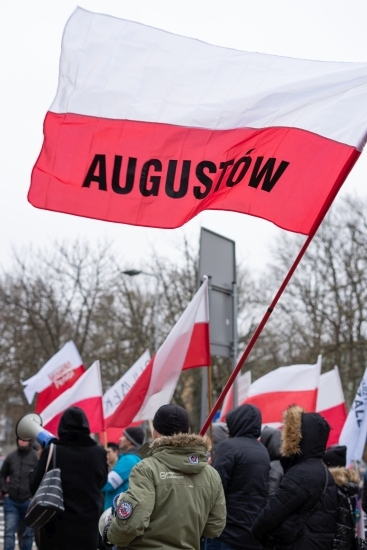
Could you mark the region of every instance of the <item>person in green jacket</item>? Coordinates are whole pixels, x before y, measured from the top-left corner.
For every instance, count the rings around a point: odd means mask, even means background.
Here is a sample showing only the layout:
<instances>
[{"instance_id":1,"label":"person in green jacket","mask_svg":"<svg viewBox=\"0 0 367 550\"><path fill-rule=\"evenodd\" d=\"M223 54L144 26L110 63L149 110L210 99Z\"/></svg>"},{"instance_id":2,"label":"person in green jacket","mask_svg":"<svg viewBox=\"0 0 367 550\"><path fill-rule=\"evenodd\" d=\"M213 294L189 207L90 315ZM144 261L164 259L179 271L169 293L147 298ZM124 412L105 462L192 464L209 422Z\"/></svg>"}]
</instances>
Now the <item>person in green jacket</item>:
<instances>
[{"instance_id":1,"label":"person in green jacket","mask_svg":"<svg viewBox=\"0 0 367 550\"><path fill-rule=\"evenodd\" d=\"M194 434L189 434L189 424L187 410L177 405L171 404L160 407L153 418L153 443L148 457L136 464L131 473L129 489L119 497L112 515L108 518L103 530L103 540L106 545L132 550L154 549L169 550L181 548L187 550L200 550L200 537L218 538L225 527L226 519L226 509L224 493L220 477L216 470L208 465L206 456L211 446L210 439Z\"/></svg>"}]
</instances>

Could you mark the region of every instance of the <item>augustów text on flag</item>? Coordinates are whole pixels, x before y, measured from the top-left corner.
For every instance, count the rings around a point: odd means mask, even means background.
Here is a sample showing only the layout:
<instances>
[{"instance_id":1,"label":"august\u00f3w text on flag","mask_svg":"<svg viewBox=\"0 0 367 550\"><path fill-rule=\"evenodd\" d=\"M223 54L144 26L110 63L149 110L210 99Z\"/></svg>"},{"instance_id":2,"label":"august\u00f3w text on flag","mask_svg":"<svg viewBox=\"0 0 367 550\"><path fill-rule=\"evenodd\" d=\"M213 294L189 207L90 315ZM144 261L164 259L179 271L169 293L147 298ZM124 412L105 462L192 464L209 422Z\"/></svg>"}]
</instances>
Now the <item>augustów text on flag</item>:
<instances>
[{"instance_id":1,"label":"august\u00f3w text on flag","mask_svg":"<svg viewBox=\"0 0 367 550\"><path fill-rule=\"evenodd\" d=\"M322 62L245 52L211 45L140 24L90 12L78 8L67 22L63 38L58 92L44 122L44 144L33 171L28 200L36 207L104 220L147 226L171 228L180 226L204 210L229 210L265 218L283 228L305 234L311 234L356 161L365 143L367 126L367 63Z\"/></svg>"}]
</instances>

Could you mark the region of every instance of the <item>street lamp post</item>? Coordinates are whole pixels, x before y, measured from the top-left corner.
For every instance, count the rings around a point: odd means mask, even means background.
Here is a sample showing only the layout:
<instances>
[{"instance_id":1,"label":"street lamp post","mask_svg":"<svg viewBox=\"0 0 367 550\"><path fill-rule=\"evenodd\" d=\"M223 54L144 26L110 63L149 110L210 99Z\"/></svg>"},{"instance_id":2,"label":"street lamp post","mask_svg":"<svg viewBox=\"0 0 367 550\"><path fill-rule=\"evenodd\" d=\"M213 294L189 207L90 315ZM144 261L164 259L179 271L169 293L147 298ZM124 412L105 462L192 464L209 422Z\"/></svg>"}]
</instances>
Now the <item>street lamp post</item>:
<instances>
[{"instance_id":1,"label":"street lamp post","mask_svg":"<svg viewBox=\"0 0 367 550\"><path fill-rule=\"evenodd\" d=\"M136 276L142 274L148 276L154 277L156 280L155 296L154 311L154 340L155 354L158 350L159 342L159 318L158 314L159 302L159 286L160 278L158 274L147 272L140 270L130 269L132 270L126 270L122 272L130 277Z\"/></svg>"}]
</instances>

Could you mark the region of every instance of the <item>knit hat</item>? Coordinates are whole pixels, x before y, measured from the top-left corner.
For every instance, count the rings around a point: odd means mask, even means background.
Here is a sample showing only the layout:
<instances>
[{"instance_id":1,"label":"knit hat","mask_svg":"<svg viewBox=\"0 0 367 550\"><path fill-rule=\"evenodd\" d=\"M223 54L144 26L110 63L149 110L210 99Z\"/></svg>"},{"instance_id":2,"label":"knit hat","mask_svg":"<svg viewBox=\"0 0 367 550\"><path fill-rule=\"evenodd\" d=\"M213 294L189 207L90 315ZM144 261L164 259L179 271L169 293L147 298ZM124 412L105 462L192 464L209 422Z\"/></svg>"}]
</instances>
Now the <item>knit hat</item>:
<instances>
[{"instance_id":1,"label":"knit hat","mask_svg":"<svg viewBox=\"0 0 367 550\"><path fill-rule=\"evenodd\" d=\"M136 447L139 447L144 444L146 438L145 433L142 428L138 427L128 427L123 431L123 435Z\"/></svg>"},{"instance_id":2,"label":"knit hat","mask_svg":"<svg viewBox=\"0 0 367 550\"><path fill-rule=\"evenodd\" d=\"M346 455L347 447L343 446L335 445L336 446L329 447L326 451L324 456L322 460L328 467L346 467Z\"/></svg>"},{"instance_id":3,"label":"knit hat","mask_svg":"<svg viewBox=\"0 0 367 550\"><path fill-rule=\"evenodd\" d=\"M187 411L182 407L175 404L168 404L160 407L155 414L153 420L153 427L158 433L164 436L171 436L177 433L189 433L189 420Z\"/></svg>"}]
</instances>

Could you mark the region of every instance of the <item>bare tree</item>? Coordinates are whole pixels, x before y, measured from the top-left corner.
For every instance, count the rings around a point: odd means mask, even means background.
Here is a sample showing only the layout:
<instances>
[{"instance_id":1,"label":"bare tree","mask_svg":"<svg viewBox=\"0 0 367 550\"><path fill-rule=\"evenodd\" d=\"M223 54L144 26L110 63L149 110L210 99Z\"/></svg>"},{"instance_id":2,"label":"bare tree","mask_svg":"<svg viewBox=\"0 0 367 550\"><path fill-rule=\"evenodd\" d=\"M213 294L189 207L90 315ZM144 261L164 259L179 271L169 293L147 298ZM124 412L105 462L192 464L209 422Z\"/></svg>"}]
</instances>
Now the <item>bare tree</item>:
<instances>
[{"instance_id":1,"label":"bare tree","mask_svg":"<svg viewBox=\"0 0 367 550\"><path fill-rule=\"evenodd\" d=\"M252 363L254 371L257 376L283 364L298 362L316 362L317 354L322 354L325 369L332 368L335 364L339 366L348 403L353 398L367 363L367 258L366 254L367 232L367 207L360 200L348 198L332 211L324 221L296 272L290 282L256 348ZM295 239L286 235L278 242L274 257L275 262L265 280L272 282L268 287L272 293L277 288L302 244L302 237Z\"/></svg>"}]
</instances>

